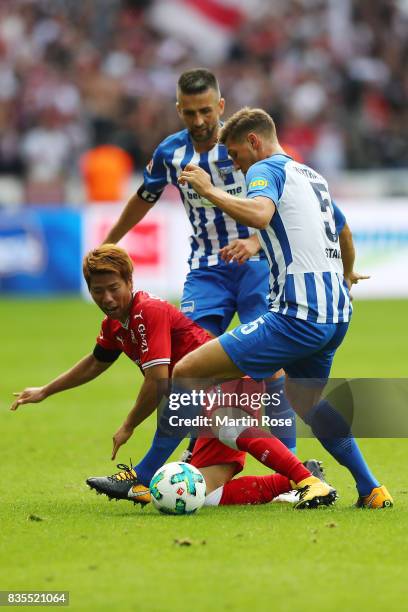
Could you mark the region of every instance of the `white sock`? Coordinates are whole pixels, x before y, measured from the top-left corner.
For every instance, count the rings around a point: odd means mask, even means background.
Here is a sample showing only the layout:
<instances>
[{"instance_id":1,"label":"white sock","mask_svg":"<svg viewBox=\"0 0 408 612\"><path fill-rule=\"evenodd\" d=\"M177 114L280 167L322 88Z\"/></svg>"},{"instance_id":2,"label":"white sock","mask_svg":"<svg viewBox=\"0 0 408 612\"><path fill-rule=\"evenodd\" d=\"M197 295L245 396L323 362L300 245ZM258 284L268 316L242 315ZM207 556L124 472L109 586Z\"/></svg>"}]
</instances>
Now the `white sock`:
<instances>
[{"instance_id":1,"label":"white sock","mask_svg":"<svg viewBox=\"0 0 408 612\"><path fill-rule=\"evenodd\" d=\"M207 495L205 499L204 506L218 506L220 502L222 495L224 486L221 486L213 491Z\"/></svg>"}]
</instances>

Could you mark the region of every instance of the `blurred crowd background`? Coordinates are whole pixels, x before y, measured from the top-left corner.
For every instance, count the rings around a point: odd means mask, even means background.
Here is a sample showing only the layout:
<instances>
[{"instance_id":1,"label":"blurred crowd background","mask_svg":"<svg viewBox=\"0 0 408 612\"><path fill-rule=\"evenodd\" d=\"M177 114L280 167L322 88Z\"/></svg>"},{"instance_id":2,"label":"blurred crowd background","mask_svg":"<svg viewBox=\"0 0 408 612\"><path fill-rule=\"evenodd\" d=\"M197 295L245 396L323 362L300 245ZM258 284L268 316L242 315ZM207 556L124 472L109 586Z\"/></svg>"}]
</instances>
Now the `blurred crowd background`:
<instances>
[{"instance_id":1,"label":"blurred crowd background","mask_svg":"<svg viewBox=\"0 0 408 612\"><path fill-rule=\"evenodd\" d=\"M79 173L85 151L100 145L115 145L124 150L134 171L140 173L160 139L181 128L174 106L176 81L182 70L203 65L212 68L218 76L227 105L227 116L245 104L264 107L276 120L282 141L297 148L304 160L329 175L343 170L392 169L408 167L408 0L170 0L0 0L0 174L22 178L27 186L42 184L57 190L51 197L58 200L58 189L66 178ZM42 192L28 189L27 200L48 199Z\"/></svg>"}]
</instances>

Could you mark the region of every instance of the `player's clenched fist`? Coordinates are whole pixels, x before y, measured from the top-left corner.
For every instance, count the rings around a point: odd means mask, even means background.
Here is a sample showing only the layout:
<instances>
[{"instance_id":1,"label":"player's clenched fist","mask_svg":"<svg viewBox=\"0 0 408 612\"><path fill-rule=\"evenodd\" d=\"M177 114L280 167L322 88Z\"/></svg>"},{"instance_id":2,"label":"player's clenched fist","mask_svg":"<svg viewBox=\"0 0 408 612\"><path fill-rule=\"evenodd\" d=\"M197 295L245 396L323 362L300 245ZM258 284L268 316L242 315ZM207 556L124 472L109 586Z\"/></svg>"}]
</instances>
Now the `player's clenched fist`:
<instances>
[{"instance_id":1,"label":"player's clenched fist","mask_svg":"<svg viewBox=\"0 0 408 612\"><path fill-rule=\"evenodd\" d=\"M37 403L41 401L46 398L44 387L31 387L27 388L20 392L14 392L13 394L17 399L13 403L10 410L15 411L20 405L28 403Z\"/></svg>"},{"instance_id":2,"label":"player's clenched fist","mask_svg":"<svg viewBox=\"0 0 408 612\"><path fill-rule=\"evenodd\" d=\"M198 194L204 197L212 185L210 176L201 168L193 164L187 164L183 170L182 170L178 179L179 184L183 185L189 183Z\"/></svg>"}]
</instances>

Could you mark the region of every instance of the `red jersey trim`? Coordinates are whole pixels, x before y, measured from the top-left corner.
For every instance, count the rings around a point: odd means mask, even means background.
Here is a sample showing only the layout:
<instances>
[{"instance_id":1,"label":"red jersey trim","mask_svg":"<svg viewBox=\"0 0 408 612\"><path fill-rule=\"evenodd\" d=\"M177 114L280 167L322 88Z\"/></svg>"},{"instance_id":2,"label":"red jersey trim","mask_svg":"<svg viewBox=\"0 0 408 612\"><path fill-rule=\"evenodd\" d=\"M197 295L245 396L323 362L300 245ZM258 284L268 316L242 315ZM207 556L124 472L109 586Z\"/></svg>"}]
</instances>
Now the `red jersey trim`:
<instances>
[{"instance_id":1,"label":"red jersey trim","mask_svg":"<svg viewBox=\"0 0 408 612\"><path fill-rule=\"evenodd\" d=\"M170 363L170 359L166 358L163 358L159 359L155 359L142 364L141 365L142 369L146 369L153 366L163 364L169 365Z\"/></svg>"}]
</instances>

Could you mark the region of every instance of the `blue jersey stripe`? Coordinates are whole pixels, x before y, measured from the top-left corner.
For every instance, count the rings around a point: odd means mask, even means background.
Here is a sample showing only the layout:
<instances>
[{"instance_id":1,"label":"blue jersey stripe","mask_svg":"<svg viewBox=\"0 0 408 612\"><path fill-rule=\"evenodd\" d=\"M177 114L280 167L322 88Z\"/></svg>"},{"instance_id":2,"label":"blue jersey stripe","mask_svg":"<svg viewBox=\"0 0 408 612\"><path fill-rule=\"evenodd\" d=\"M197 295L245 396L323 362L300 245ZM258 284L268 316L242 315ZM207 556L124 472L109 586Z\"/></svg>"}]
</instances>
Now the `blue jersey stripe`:
<instances>
[{"instance_id":1,"label":"blue jersey stripe","mask_svg":"<svg viewBox=\"0 0 408 612\"><path fill-rule=\"evenodd\" d=\"M279 307L278 312L282 314L286 306L285 288L283 288L281 295L281 297L279 303ZM271 306L273 305L273 301L271 299Z\"/></svg>"},{"instance_id":2,"label":"blue jersey stripe","mask_svg":"<svg viewBox=\"0 0 408 612\"><path fill-rule=\"evenodd\" d=\"M206 208L202 207L197 208L199 216L200 221L198 225L200 230L198 236L204 243L205 256L212 254L212 245L207 233L206 229L207 225L207 218L205 213L205 209ZM204 261L200 258L204 262Z\"/></svg>"},{"instance_id":3,"label":"blue jersey stripe","mask_svg":"<svg viewBox=\"0 0 408 612\"><path fill-rule=\"evenodd\" d=\"M215 227L217 232L219 242L221 248L225 246L229 243L228 235L224 215L220 209L214 208L215 215L214 222Z\"/></svg>"},{"instance_id":4,"label":"blue jersey stripe","mask_svg":"<svg viewBox=\"0 0 408 612\"><path fill-rule=\"evenodd\" d=\"M297 317L298 308L295 288L294 277L292 274L287 274L286 278L285 287L285 300L288 306L286 314L289 316Z\"/></svg>"},{"instance_id":5,"label":"blue jersey stripe","mask_svg":"<svg viewBox=\"0 0 408 612\"><path fill-rule=\"evenodd\" d=\"M185 154L183 158L180 163L180 167L183 168L190 162L194 154L194 149L191 140L189 140L186 147ZM191 253L188 262L190 266L195 252L199 249L199 243L193 233L190 237ZM171 168L172 182L177 185L182 199L184 201L184 197L182 192L178 186L177 179L177 174L176 169L172 163ZM192 205L188 201L183 202L187 204L188 210L188 215L190 223L194 228L194 214ZM173 181L173 174L175 178Z\"/></svg>"},{"instance_id":6,"label":"blue jersey stripe","mask_svg":"<svg viewBox=\"0 0 408 612\"><path fill-rule=\"evenodd\" d=\"M164 161L166 162L169 169L171 182L172 184L178 187L177 176L177 170L174 166L172 162L173 162L173 157L176 147L174 147L170 141L165 143L162 148L162 153ZM188 149L188 142L187 146L186 153ZM181 143L178 143L179 147Z\"/></svg>"},{"instance_id":7,"label":"blue jersey stripe","mask_svg":"<svg viewBox=\"0 0 408 612\"><path fill-rule=\"evenodd\" d=\"M248 238L250 234L249 231L247 227L240 224L241 223L236 223L238 234L239 238Z\"/></svg>"},{"instance_id":8,"label":"blue jersey stripe","mask_svg":"<svg viewBox=\"0 0 408 612\"><path fill-rule=\"evenodd\" d=\"M234 174L234 166L232 161L228 156L227 148L223 145L219 145L218 150L218 159L214 162L225 186L233 185L235 181ZM219 227L221 228L220 220L223 220L225 229L219 238L221 246L225 246L229 242L228 233L225 222L225 214L218 210L220 209L215 209L216 211L215 224L218 232ZM239 238L249 238L250 233L247 227L235 221L235 224Z\"/></svg>"},{"instance_id":9,"label":"blue jersey stripe","mask_svg":"<svg viewBox=\"0 0 408 612\"><path fill-rule=\"evenodd\" d=\"M261 230L260 233L265 244L266 245L271 271L272 276L274 280L273 285L270 287L271 293L270 299L273 300L277 295L279 291L279 285L278 281L279 271L274 252L273 247L268 234L266 230Z\"/></svg>"},{"instance_id":10,"label":"blue jersey stripe","mask_svg":"<svg viewBox=\"0 0 408 612\"><path fill-rule=\"evenodd\" d=\"M218 150L218 158L215 163L218 169L218 171L225 185L229 185L234 184L235 180L233 170L233 164L232 159L228 157L228 153L225 145L219 145Z\"/></svg>"},{"instance_id":11,"label":"blue jersey stripe","mask_svg":"<svg viewBox=\"0 0 408 612\"><path fill-rule=\"evenodd\" d=\"M349 297L349 290L346 281L343 276L342 282L344 289L345 294ZM348 314L350 318L351 315L353 310L352 303L350 299L348 299L349 305L348 310Z\"/></svg>"},{"instance_id":12,"label":"blue jersey stripe","mask_svg":"<svg viewBox=\"0 0 408 612\"><path fill-rule=\"evenodd\" d=\"M339 322L343 322L344 318L343 315L343 311L345 303L345 297L343 288L341 280L339 278L339 283L340 289L339 298L337 306L339 317Z\"/></svg>"},{"instance_id":13,"label":"blue jersey stripe","mask_svg":"<svg viewBox=\"0 0 408 612\"><path fill-rule=\"evenodd\" d=\"M318 307L316 285L315 276L312 272L304 273L307 300L308 308L307 320L313 322L317 322L318 314Z\"/></svg>"},{"instance_id":14,"label":"blue jersey stripe","mask_svg":"<svg viewBox=\"0 0 408 612\"><path fill-rule=\"evenodd\" d=\"M283 314L287 306L286 299L286 295L285 291L286 285L284 285L281 294L281 296L279 304L278 312L282 314ZM272 304L271 307L275 306L274 305L274 300L272 300Z\"/></svg>"},{"instance_id":15,"label":"blue jersey stripe","mask_svg":"<svg viewBox=\"0 0 408 612\"><path fill-rule=\"evenodd\" d=\"M186 148L184 156L181 161L180 164L181 169L185 169L183 168L190 162L194 155L194 149L191 141L186 142ZM176 183L177 183L177 179L176 168L175 169L173 165L173 171L174 169L176 179Z\"/></svg>"},{"instance_id":16,"label":"blue jersey stripe","mask_svg":"<svg viewBox=\"0 0 408 612\"><path fill-rule=\"evenodd\" d=\"M289 266L293 260L288 238L281 218L277 209L276 209L270 224L275 233L278 240L279 240L280 244L283 254L286 266Z\"/></svg>"},{"instance_id":17,"label":"blue jersey stripe","mask_svg":"<svg viewBox=\"0 0 408 612\"><path fill-rule=\"evenodd\" d=\"M199 244L197 240L194 235L191 235L190 238L191 249L191 253L188 261L189 265L191 265L192 257L193 259L195 253L198 249L199 248ZM191 224L193 225L193 208L191 204L187 203L188 209L188 216Z\"/></svg>"},{"instance_id":18,"label":"blue jersey stripe","mask_svg":"<svg viewBox=\"0 0 408 612\"><path fill-rule=\"evenodd\" d=\"M323 272L323 278L325 290L326 300L326 309L327 313L326 318L326 323L333 323L333 291L331 273L329 272Z\"/></svg>"},{"instance_id":19,"label":"blue jersey stripe","mask_svg":"<svg viewBox=\"0 0 408 612\"><path fill-rule=\"evenodd\" d=\"M228 237L228 233L225 220L224 213L218 208L215 207L211 210L215 213L214 224L217 234L217 237L221 248L227 245L229 241ZM211 177L211 171L210 166L208 161L209 153L200 153L200 159L199 166L207 172Z\"/></svg>"}]
</instances>

